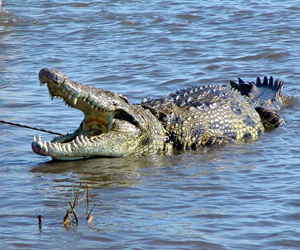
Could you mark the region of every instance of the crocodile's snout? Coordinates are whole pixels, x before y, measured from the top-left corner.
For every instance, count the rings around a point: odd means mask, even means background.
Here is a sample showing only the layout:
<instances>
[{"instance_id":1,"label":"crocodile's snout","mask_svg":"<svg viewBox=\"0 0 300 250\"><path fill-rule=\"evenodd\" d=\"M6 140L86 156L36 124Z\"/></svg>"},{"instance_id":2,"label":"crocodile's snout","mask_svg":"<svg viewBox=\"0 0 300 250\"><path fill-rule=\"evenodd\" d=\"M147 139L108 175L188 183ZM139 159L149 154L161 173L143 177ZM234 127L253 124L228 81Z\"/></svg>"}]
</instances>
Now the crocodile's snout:
<instances>
[{"instance_id":1,"label":"crocodile's snout","mask_svg":"<svg viewBox=\"0 0 300 250\"><path fill-rule=\"evenodd\" d=\"M63 83L65 79L65 75L60 71L55 69L44 68L39 71L39 80L42 82L49 82L53 81L59 84Z\"/></svg>"}]
</instances>

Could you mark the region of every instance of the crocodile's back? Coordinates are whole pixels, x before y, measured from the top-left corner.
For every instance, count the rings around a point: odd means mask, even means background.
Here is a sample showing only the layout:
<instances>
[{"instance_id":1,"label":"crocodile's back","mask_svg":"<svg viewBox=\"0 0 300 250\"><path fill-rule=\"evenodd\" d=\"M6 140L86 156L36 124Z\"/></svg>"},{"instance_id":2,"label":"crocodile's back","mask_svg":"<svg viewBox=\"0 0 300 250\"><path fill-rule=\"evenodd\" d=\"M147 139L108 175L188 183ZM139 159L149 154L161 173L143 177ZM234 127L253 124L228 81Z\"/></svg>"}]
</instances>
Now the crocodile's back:
<instances>
[{"instance_id":1,"label":"crocodile's back","mask_svg":"<svg viewBox=\"0 0 300 250\"><path fill-rule=\"evenodd\" d=\"M216 86L210 85L208 86L194 87L172 93L166 98L154 99L156 100L147 99L142 102L142 106L149 109L162 123L169 135L170 139L174 144L175 148L197 148L202 145L220 143L232 139L239 140L246 137L255 138L264 128L259 115L255 110L240 93L226 86Z\"/></svg>"}]
</instances>

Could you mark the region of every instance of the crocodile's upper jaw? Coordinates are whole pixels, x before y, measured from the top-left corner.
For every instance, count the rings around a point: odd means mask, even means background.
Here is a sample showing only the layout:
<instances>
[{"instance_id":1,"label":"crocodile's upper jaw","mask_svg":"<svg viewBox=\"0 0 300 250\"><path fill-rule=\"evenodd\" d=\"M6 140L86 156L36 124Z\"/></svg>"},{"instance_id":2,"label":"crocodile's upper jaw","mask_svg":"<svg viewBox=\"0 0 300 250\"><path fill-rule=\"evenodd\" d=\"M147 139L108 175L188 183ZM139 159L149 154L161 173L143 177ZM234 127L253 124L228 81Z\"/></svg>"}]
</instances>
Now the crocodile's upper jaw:
<instances>
[{"instance_id":1,"label":"crocodile's upper jaw","mask_svg":"<svg viewBox=\"0 0 300 250\"><path fill-rule=\"evenodd\" d=\"M70 80L58 70L46 69L42 69L39 74L41 85L47 84L51 99L58 97L62 98L68 106L81 110L84 114L84 118L78 129L73 133L55 138L50 142L42 142L40 138L34 137L32 144L33 151L39 155L50 156L55 159L64 160L78 159L88 157L98 156L115 157L123 156L130 153L136 145L128 145L123 148L114 149L110 144L117 138L121 141L123 129L126 128L127 136L131 136L135 137L139 135L140 131L138 118L132 113L128 101L122 95L89 86L76 83Z\"/></svg>"}]
</instances>

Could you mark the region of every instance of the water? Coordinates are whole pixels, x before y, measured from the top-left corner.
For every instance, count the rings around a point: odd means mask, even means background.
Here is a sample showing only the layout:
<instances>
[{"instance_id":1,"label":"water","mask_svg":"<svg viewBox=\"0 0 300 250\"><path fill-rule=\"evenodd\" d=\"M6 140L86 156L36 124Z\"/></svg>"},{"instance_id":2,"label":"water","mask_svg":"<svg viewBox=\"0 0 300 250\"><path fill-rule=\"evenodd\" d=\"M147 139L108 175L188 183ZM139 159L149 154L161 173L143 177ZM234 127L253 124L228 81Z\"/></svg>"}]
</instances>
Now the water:
<instances>
[{"instance_id":1,"label":"water","mask_svg":"<svg viewBox=\"0 0 300 250\"><path fill-rule=\"evenodd\" d=\"M1 248L6 249L233 249L300 249L300 208L299 107L296 103L292 108L279 112L286 122L286 126L262 135L256 142L242 143L167 156L156 156L134 159L95 159L73 162L51 162L49 158L44 158L31 153L30 142L37 132L8 125L0 124L0 226ZM83 118L80 112L66 108L61 100L50 101L46 88L40 88L36 73L43 67L58 68L74 80L121 93L127 96L132 103L138 102L144 98L165 95L174 90L196 84L225 84L239 77L252 81L258 76L271 75L284 81L284 93L299 98L300 32L300 11L298 1L90 1L3 1L4 11L0 13L0 97L1 119L25 123L61 132L72 132ZM69 207L68 203L80 184L79 204L75 207L79 222L66 229L62 224L62 220ZM94 218L90 224L86 224L86 188L89 183L89 209L95 206L92 214ZM37 215L42 215L42 224L39 230ZM42 134L43 140L50 140L52 135Z\"/></svg>"}]
</instances>

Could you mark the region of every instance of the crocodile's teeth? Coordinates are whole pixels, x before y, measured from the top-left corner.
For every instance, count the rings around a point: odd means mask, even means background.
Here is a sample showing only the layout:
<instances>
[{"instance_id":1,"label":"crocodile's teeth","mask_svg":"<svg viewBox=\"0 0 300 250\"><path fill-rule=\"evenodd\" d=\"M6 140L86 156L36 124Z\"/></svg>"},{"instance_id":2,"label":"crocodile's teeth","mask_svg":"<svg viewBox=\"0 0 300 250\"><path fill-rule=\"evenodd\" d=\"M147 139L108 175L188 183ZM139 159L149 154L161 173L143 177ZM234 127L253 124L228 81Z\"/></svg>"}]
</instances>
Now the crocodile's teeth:
<instances>
[{"instance_id":1,"label":"crocodile's teeth","mask_svg":"<svg viewBox=\"0 0 300 250\"><path fill-rule=\"evenodd\" d=\"M54 96L50 93L52 92L49 92L49 96L51 99L52 102L54 98Z\"/></svg>"},{"instance_id":2,"label":"crocodile's teeth","mask_svg":"<svg viewBox=\"0 0 300 250\"><path fill-rule=\"evenodd\" d=\"M71 145L71 147L72 151L73 151L79 148L79 147L74 141Z\"/></svg>"},{"instance_id":3,"label":"crocodile's teeth","mask_svg":"<svg viewBox=\"0 0 300 250\"><path fill-rule=\"evenodd\" d=\"M61 151L62 149L61 145L56 143L52 144L51 144L54 150Z\"/></svg>"},{"instance_id":4,"label":"crocodile's teeth","mask_svg":"<svg viewBox=\"0 0 300 250\"><path fill-rule=\"evenodd\" d=\"M38 141L37 140L36 136L34 136L33 139L34 142Z\"/></svg>"},{"instance_id":5,"label":"crocodile's teeth","mask_svg":"<svg viewBox=\"0 0 300 250\"><path fill-rule=\"evenodd\" d=\"M80 136L80 140L83 144L87 144L88 143L87 139L88 138L82 135Z\"/></svg>"},{"instance_id":6,"label":"crocodile's teeth","mask_svg":"<svg viewBox=\"0 0 300 250\"><path fill-rule=\"evenodd\" d=\"M79 138L81 142L84 142L84 136L82 135L81 134Z\"/></svg>"},{"instance_id":7,"label":"crocodile's teeth","mask_svg":"<svg viewBox=\"0 0 300 250\"><path fill-rule=\"evenodd\" d=\"M75 97L73 97L73 103L75 106L77 102L77 98Z\"/></svg>"},{"instance_id":8,"label":"crocodile's teeth","mask_svg":"<svg viewBox=\"0 0 300 250\"><path fill-rule=\"evenodd\" d=\"M79 137L77 136L75 139L75 143L80 146L84 145L81 143L83 142L81 142Z\"/></svg>"},{"instance_id":9,"label":"crocodile's teeth","mask_svg":"<svg viewBox=\"0 0 300 250\"><path fill-rule=\"evenodd\" d=\"M69 145L68 143L66 146L66 149L69 153L72 152L71 147L70 143Z\"/></svg>"},{"instance_id":10,"label":"crocodile's teeth","mask_svg":"<svg viewBox=\"0 0 300 250\"><path fill-rule=\"evenodd\" d=\"M39 134L37 141L38 142L43 142L41 140L41 136Z\"/></svg>"},{"instance_id":11,"label":"crocodile's teeth","mask_svg":"<svg viewBox=\"0 0 300 250\"><path fill-rule=\"evenodd\" d=\"M44 141L43 146L46 151L48 151L48 147L47 142L45 142Z\"/></svg>"}]
</instances>

